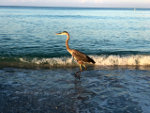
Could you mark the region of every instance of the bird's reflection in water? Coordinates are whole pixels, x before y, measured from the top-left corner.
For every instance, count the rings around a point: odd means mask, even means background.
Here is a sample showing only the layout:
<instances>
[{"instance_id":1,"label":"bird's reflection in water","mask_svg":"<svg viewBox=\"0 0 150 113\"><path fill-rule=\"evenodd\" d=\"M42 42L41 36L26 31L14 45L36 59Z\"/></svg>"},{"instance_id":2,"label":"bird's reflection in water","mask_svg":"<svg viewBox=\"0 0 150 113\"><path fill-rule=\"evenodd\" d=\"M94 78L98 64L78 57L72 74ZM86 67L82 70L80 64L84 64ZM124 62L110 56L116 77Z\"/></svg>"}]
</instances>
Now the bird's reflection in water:
<instances>
[{"instance_id":1,"label":"bird's reflection in water","mask_svg":"<svg viewBox=\"0 0 150 113\"><path fill-rule=\"evenodd\" d=\"M75 95L74 94L75 98L77 104L78 102L78 104L84 100L85 100L84 93L85 93L85 89L82 85L82 81L78 79L75 79L74 83L74 87Z\"/></svg>"},{"instance_id":2,"label":"bird's reflection in water","mask_svg":"<svg viewBox=\"0 0 150 113\"><path fill-rule=\"evenodd\" d=\"M74 73L75 78L80 80L81 76L81 72L83 71L76 71L78 72Z\"/></svg>"},{"instance_id":3,"label":"bird's reflection in water","mask_svg":"<svg viewBox=\"0 0 150 113\"><path fill-rule=\"evenodd\" d=\"M87 106L90 106L89 102L90 102L91 93L84 85L84 81L81 80L83 79L76 79L75 77L74 82L74 108L77 113L83 111L84 111Z\"/></svg>"}]
</instances>

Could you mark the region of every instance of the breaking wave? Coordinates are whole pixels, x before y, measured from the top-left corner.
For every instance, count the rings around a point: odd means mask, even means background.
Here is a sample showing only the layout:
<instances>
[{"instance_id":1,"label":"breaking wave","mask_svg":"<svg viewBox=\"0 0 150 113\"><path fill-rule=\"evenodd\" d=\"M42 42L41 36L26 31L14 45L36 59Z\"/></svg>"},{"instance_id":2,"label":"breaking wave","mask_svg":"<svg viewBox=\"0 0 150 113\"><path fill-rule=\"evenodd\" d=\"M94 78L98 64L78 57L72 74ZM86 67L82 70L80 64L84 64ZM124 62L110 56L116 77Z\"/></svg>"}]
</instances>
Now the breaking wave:
<instances>
[{"instance_id":1,"label":"breaking wave","mask_svg":"<svg viewBox=\"0 0 150 113\"><path fill-rule=\"evenodd\" d=\"M0 66L3 67L24 67L28 68L35 67L45 67L49 68L56 67L73 67L77 66L77 63L70 57L51 58L17 58L1 57L0 60ZM90 57L94 59L96 63L95 66L150 66L150 55L129 55L125 56L113 55L101 55L99 56L95 55L91 55Z\"/></svg>"}]
</instances>

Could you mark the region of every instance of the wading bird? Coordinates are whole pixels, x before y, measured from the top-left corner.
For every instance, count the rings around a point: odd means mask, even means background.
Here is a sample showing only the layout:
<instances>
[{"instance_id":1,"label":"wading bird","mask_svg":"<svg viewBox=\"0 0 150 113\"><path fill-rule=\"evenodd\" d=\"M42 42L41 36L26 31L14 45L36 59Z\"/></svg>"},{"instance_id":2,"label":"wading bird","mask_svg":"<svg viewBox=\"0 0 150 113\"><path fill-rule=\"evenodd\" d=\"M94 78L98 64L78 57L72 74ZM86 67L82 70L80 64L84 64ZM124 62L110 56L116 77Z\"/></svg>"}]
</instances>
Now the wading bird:
<instances>
[{"instance_id":1,"label":"wading bird","mask_svg":"<svg viewBox=\"0 0 150 113\"><path fill-rule=\"evenodd\" d=\"M82 71L82 65L85 69L86 70L87 69L85 63L91 63L95 64L95 61L91 58L85 54L81 52L79 52L79 51L74 49L70 49L69 44L68 46L68 42L70 38L70 37L69 33L66 31L64 31L60 33L56 33L56 35L66 35L67 36L66 43L66 48L67 50L77 62L78 63L80 67L80 71Z\"/></svg>"}]
</instances>

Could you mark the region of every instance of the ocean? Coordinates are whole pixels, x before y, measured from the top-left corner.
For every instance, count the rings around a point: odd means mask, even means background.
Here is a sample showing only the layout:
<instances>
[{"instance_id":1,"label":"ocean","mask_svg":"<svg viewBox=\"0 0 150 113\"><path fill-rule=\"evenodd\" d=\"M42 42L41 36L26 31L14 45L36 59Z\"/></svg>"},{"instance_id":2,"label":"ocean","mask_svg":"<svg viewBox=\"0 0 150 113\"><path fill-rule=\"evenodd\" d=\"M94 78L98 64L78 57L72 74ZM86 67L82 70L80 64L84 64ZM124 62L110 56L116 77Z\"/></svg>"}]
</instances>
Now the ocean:
<instances>
[{"instance_id":1,"label":"ocean","mask_svg":"<svg viewBox=\"0 0 150 113\"><path fill-rule=\"evenodd\" d=\"M1 113L14 113L18 112L29 113L124 113L149 113L150 109L150 27L150 9L146 9L120 8L86 8L52 7L19 7L1 6L0 9L0 102L1 104L0 109ZM55 34L63 31L67 31L70 35L69 45L71 49L76 49L88 55L96 61L95 65L89 65L86 71L80 72L81 78L79 79L74 77L74 75L79 69L78 64L72 59L71 55L67 52L65 44L66 36L59 36Z\"/></svg>"}]
</instances>

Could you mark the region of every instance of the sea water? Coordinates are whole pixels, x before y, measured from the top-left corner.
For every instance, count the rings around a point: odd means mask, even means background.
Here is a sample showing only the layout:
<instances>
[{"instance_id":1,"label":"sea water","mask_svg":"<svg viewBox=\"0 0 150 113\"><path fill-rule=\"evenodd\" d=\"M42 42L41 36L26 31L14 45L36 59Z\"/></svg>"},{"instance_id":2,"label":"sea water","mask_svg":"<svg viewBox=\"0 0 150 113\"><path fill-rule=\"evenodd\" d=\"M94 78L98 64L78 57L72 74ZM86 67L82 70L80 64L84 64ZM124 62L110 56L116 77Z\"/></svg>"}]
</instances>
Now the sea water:
<instances>
[{"instance_id":1,"label":"sea water","mask_svg":"<svg viewBox=\"0 0 150 113\"><path fill-rule=\"evenodd\" d=\"M17 113L15 112L28 113L96 113L149 113L150 109L150 27L150 10L148 9L123 9L115 9L83 8L75 8L41 7L0 7L0 111L6 113ZM71 49L76 49L88 55L95 60L96 64L88 67L88 70L80 73L81 78L79 79L74 77L74 75L79 69L76 63L72 59L71 55L67 51L65 45L66 36L58 36L55 34L64 31L68 31L70 35L69 45Z\"/></svg>"},{"instance_id":2,"label":"sea water","mask_svg":"<svg viewBox=\"0 0 150 113\"><path fill-rule=\"evenodd\" d=\"M28 62L28 65L35 64L47 63L52 66L53 65L64 65L68 64L73 65L71 61L71 56L66 50L65 44L66 36L56 36L56 33L64 31L68 31L70 34L70 39L69 44L70 48L78 50L92 57L96 61L96 65L150 65L150 48L150 10L142 10L138 9L135 11L131 9L101 9L79 8L58 8L16 7L0 7L0 39L1 37L0 46L0 63L7 64L15 63L20 62L20 66Z\"/></svg>"}]
</instances>

